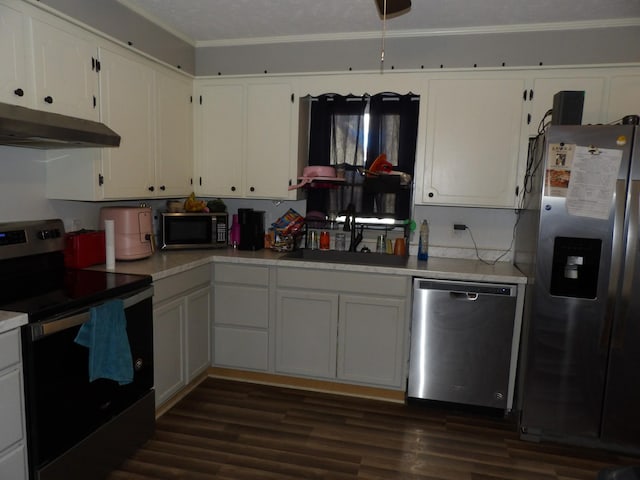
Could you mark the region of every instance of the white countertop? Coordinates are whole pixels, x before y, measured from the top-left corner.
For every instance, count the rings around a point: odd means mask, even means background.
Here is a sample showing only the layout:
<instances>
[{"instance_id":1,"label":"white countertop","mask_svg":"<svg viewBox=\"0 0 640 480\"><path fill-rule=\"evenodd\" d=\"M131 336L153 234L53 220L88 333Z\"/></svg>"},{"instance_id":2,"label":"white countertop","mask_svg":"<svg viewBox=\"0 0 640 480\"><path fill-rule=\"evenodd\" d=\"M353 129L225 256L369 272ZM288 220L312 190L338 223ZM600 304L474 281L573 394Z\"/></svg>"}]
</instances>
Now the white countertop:
<instances>
[{"instance_id":1,"label":"white countertop","mask_svg":"<svg viewBox=\"0 0 640 480\"><path fill-rule=\"evenodd\" d=\"M23 313L14 312L6 311L0 311L0 334L1 334L19 327L29 322L27 314Z\"/></svg>"},{"instance_id":2,"label":"white countertop","mask_svg":"<svg viewBox=\"0 0 640 480\"><path fill-rule=\"evenodd\" d=\"M518 269L508 262L499 262L494 265L488 265L478 260L431 257L427 262L418 262L416 256L410 256L406 266L380 266L331 263L282 258L287 255L270 250L244 251L229 249L202 250L160 251L148 258L134 261L118 261L114 271L120 273L142 274L151 275L154 281L209 263L233 263L329 270L363 272L392 275L402 275L435 279L509 283L516 284L526 284L527 279ZM105 265L98 265L90 268L98 270L105 270Z\"/></svg>"}]
</instances>

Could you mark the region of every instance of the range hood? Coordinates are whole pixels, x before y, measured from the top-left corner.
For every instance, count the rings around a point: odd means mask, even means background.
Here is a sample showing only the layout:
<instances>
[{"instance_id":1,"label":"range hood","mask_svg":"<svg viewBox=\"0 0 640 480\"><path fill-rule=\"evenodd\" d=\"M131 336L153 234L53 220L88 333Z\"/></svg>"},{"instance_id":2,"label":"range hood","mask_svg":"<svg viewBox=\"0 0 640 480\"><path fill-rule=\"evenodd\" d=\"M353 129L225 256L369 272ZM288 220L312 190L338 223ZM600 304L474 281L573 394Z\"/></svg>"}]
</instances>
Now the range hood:
<instances>
[{"instance_id":1,"label":"range hood","mask_svg":"<svg viewBox=\"0 0 640 480\"><path fill-rule=\"evenodd\" d=\"M8 104L0 102L0 145L31 148L48 149L84 148L93 147L118 147L120 143L120 136L104 124L92 121Z\"/></svg>"}]
</instances>

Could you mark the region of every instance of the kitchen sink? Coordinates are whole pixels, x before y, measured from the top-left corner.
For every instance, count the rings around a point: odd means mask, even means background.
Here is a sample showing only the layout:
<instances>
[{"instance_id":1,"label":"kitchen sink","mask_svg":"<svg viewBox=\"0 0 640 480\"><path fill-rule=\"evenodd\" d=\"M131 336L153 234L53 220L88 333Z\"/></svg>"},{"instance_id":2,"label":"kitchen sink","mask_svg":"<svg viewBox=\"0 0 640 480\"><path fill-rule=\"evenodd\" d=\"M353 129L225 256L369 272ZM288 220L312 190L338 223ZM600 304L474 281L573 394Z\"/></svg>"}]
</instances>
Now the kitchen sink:
<instances>
[{"instance_id":1,"label":"kitchen sink","mask_svg":"<svg viewBox=\"0 0 640 480\"><path fill-rule=\"evenodd\" d=\"M387 266L405 266L407 262L407 257L395 255L369 252L356 252L329 250L305 249L300 249L288 253L282 258L298 260L348 264Z\"/></svg>"}]
</instances>

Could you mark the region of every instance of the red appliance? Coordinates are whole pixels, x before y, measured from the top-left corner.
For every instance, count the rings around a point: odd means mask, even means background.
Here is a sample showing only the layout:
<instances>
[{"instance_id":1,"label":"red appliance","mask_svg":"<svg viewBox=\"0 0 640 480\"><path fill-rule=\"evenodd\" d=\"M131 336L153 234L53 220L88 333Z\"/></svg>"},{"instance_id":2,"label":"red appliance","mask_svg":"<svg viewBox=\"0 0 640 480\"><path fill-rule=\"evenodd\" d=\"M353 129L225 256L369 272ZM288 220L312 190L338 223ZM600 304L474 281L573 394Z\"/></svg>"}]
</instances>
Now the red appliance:
<instances>
[{"instance_id":1,"label":"red appliance","mask_svg":"<svg viewBox=\"0 0 640 480\"><path fill-rule=\"evenodd\" d=\"M81 231L65 233L64 264L66 268L85 268L94 265L105 263L105 231L99 231L81 230Z\"/></svg>"}]
</instances>

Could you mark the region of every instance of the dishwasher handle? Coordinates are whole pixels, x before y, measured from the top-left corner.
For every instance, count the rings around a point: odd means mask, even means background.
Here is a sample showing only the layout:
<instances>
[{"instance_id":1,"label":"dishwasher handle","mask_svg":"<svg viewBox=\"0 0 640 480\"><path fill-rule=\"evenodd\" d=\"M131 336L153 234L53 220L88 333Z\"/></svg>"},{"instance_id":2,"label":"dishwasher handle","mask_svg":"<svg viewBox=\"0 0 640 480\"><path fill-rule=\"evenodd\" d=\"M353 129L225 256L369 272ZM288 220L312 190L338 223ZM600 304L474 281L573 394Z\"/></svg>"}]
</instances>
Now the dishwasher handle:
<instances>
[{"instance_id":1,"label":"dishwasher handle","mask_svg":"<svg viewBox=\"0 0 640 480\"><path fill-rule=\"evenodd\" d=\"M448 293L450 297L455 300L474 301L478 299L479 294L474 292L458 292L452 291Z\"/></svg>"},{"instance_id":2,"label":"dishwasher handle","mask_svg":"<svg viewBox=\"0 0 640 480\"><path fill-rule=\"evenodd\" d=\"M416 278L414 281L414 290L437 290L450 292L452 297L456 294L469 297L475 295L474 301L480 295L494 295L516 297L517 286L508 284L496 284L475 282L455 281L445 281Z\"/></svg>"}]
</instances>

